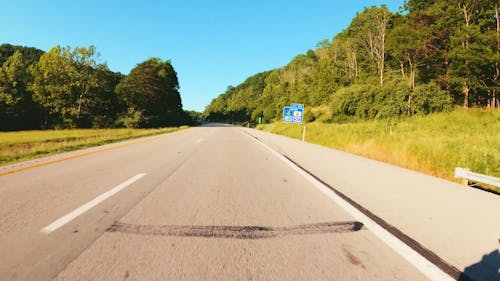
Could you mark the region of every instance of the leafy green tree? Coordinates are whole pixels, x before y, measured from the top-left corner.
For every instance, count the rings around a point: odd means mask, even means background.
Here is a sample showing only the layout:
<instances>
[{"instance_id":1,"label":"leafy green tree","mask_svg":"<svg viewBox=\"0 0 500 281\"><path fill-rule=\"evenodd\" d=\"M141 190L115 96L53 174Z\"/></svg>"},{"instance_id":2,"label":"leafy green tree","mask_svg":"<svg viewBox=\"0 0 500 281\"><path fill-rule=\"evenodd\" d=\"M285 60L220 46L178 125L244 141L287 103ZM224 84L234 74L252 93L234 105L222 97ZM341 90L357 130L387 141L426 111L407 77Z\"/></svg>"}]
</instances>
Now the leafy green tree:
<instances>
[{"instance_id":1,"label":"leafy green tree","mask_svg":"<svg viewBox=\"0 0 500 281\"><path fill-rule=\"evenodd\" d=\"M8 44L3 44L1 45L0 46L0 65L1 65L10 57L16 52L20 52L22 54L24 62L27 64L25 65L31 65L37 62L42 55L43 55L44 51L37 49L37 48L21 46L16 46Z\"/></svg>"},{"instance_id":2,"label":"leafy green tree","mask_svg":"<svg viewBox=\"0 0 500 281\"><path fill-rule=\"evenodd\" d=\"M356 82L360 74L360 68L358 62L359 52L356 46L355 40L349 36L348 36L346 32L342 32L335 37L332 43L331 50L326 59L331 61L330 66L333 66L332 77L337 81L339 85L346 86Z\"/></svg>"},{"instance_id":3,"label":"leafy green tree","mask_svg":"<svg viewBox=\"0 0 500 281\"><path fill-rule=\"evenodd\" d=\"M195 111L191 110L186 110L185 112L189 118L191 122L191 124L196 124L202 121L203 117L203 114L200 112Z\"/></svg>"},{"instance_id":4,"label":"leafy green tree","mask_svg":"<svg viewBox=\"0 0 500 281\"><path fill-rule=\"evenodd\" d=\"M262 90L254 91L247 81L234 87L230 87L207 107L204 114L220 120L235 121L250 117L254 120L262 115L265 122L281 119L282 107L292 102L305 103L310 113L331 104L334 113L331 120L365 119L376 118L398 118L403 115L424 114L451 109L451 104L470 102L477 106L495 106L500 105L496 96L500 90L498 81L499 75L500 32L497 0L475 0L410 0L405 2L402 14L391 14L385 6L367 8L355 16L348 28L334 37L332 41L324 40L317 44L317 49L295 57L290 63L269 73L265 79ZM249 103L257 97L257 103ZM314 115L307 120L315 120Z\"/></svg>"},{"instance_id":5,"label":"leafy green tree","mask_svg":"<svg viewBox=\"0 0 500 281\"><path fill-rule=\"evenodd\" d=\"M75 117L77 113L75 106L75 99L72 92L72 77L74 77L75 68L72 62L70 50L67 48L63 48L56 46L40 57L40 59L37 64L33 66L30 70L33 80L29 88L34 94L34 100L42 106L44 113L44 119L42 127L46 128L54 126L67 127L75 127Z\"/></svg>"},{"instance_id":6,"label":"leafy green tree","mask_svg":"<svg viewBox=\"0 0 500 281\"><path fill-rule=\"evenodd\" d=\"M91 94L85 100L85 107L87 114L80 117L80 123L86 127L103 128L115 127L114 126L120 112L124 112L126 109L125 103L116 95L115 90L116 87L124 77L122 74L113 72L105 65L101 65L94 70L97 83L97 87L92 90Z\"/></svg>"},{"instance_id":7,"label":"leafy green tree","mask_svg":"<svg viewBox=\"0 0 500 281\"><path fill-rule=\"evenodd\" d=\"M435 80L443 89L445 89L451 98L452 92L449 74L450 61L449 54L451 47L451 42L450 37L459 23L456 5L450 5L449 1L443 0L422 1L420 0L410 0L405 3L405 8L408 13L407 18L408 24L416 29L420 35L421 42L420 49L422 53L421 62L417 66L419 78L422 83L428 83Z\"/></svg>"},{"instance_id":8,"label":"leafy green tree","mask_svg":"<svg viewBox=\"0 0 500 281\"><path fill-rule=\"evenodd\" d=\"M30 81L30 76L28 72L28 66L21 52L18 50L4 62L0 69L0 130L10 130L29 129L36 128L38 124L39 114L39 109L32 99L32 93L27 90L27 86Z\"/></svg>"},{"instance_id":9,"label":"leafy green tree","mask_svg":"<svg viewBox=\"0 0 500 281\"><path fill-rule=\"evenodd\" d=\"M395 62L396 60L400 70L402 80L407 81L407 84L410 89L407 96L407 111L408 115L412 115L412 96L411 91L415 90L418 69L423 63L424 54L423 34L416 24L409 16L405 17L399 15L393 18L392 27L389 31L387 43L387 51Z\"/></svg>"},{"instance_id":10,"label":"leafy green tree","mask_svg":"<svg viewBox=\"0 0 500 281\"><path fill-rule=\"evenodd\" d=\"M225 96L226 95L222 94L217 97L218 98L213 99L209 105L206 108L203 114L206 118L208 121L215 122L221 122L228 121L226 112L227 104L225 100Z\"/></svg>"},{"instance_id":11,"label":"leafy green tree","mask_svg":"<svg viewBox=\"0 0 500 281\"><path fill-rule=\"evenodd\" d=\"M73 63L75 68L72 79L72 84L77 96L77 101L76 118L79 122L82 111L82 104L84 108L84 113L91 114L86 107L89 101L89 100L93 98L88 96L96 92L96 88L99 86L96 68L99 67L105 67L97 64L98 55L94 46L90 45L88 48L82 47L75 47L71 54Z\"/></svg>"},{"instance_id":12,"label":"leafy green tree","mask_svg":"<svg viewBox=\"0 0 500 281\"><path fill-rule=\"evenodd\" d=\"M390 77L384 85L376 83L360 83L339 90L332 98L332 120L337 121L346 121L352 118L357 119L387 119L396 118L406 113L406 105L407 97L411 90L404 81Z\"/></svg>"},{"instance_id":13,"label":"leafy green tree","mask_svg":"<svg viewBox=\"0 0 500 281\"><path fill-rule=\"evenodd\" d=\"M16 105L23 97L26 86L24 82L26 82L27 75L24 60L22 55L18 50L14 54L5 61L0 70L0 102L4 107ZM5 113L5 109L1 111Z\"/></svg>"},{"instance_id":14,"label":"leafy green tree","mask_svg":"<svg viewBox=\"0 0 500 281\"><path fill-rule=\"evenodd\" d=\"M116 87L116 92L125 102L128 108L133 108L137 112L141 114L137 121L141 127L156 127L182 124L183 116L181 98L179 92L179 86L177 74L169 61L162 61L158 58L152 58L137 65ZM139 116L134 113L133 116Z\"/></svg>"},{"instance_id":15,"label":"leafy green tree","mask_svg":"<svg viewBox=\"0 0 500 281\"><path fill-rule=\"evenodd\" d=\"M263 104L262 100L263 92L266 86L266 81L271 72L265 72L259 73L248 78L242 83L235 87L229 86L224 94L222 94L208 105L203 113L207 120L222 122L245 122L256 121L261 115L262 117Z\"/></svg>"},{"instance_id":16,"label":"leafy green tree","mask_svg":"<svg viewBox=\"0 0 500 281\"><path fill-rule=\"evenodd\" d=\"M363 50L361 53L365 54L368 58L364 61L370 61L379 78L380 85L383 85L384 81L385 66L386 52L385 48L388 24L391 19L392 15L384 4L380 7L374 6L366 9L354 18L349 28L350 35L354 38L359 49Z\"/></svg>"},{"instance_id":17,"label":"leafy green tree","mask_svg":"<svg viewBox=\"0 0 500 281\"><path fill-rule=\"evenodd\" d=\"M327 48L330 44L329 40L327 39L323 39L319 41L316 45L317 48Z\"/></svg>"},{"instance_id":18,"label":"leafy green tree","mask_svg":"<svg viewBox=\"0 0 500 281\"><path fill-rule=\"evenodd\" d=\"M471 93L475 94L475 99L478 100L481 92L484 91L485 83L481 83L481 77L490 76L487 72L492 70L491 66L494 66L490 59L495 56L491 49L487 43L487 39L481 28L481 18L486 10L485 1L458 1L459 6L463 21L451 38L451 45L450 58L452 62L450 66L449 72L453 77L453 81L463 94L463 107L469 108L471 100Z\"/></svg>"},{"instance_id":19,"label":"leafy green tree","mask_svg":"<svg viewBox=\"0 0 500 281\"><path fill-rule=\"evenodd\" d=\"M387 52L398 62L401 75L404 80L408 81L408 85L411 89L415 89L417 70L423 56L422 43L422 35L417 27L407 18L400 16L395 19L394 26L390 31L387 43Z\"/></svg>"},{"instance_id":20,"label":"leafy green tree","mask_svg":"<svg viewBox=\"0 0 500 281\"><path fill-rule=\"evenodd\" d=\"M495 34L491 37L495 38L494 40L490 40L492 46L493 46L492 50L494 50L494 55L492 59L494 63L494 71L491 80L490 94L488 106L492 108L500 108L500 97L497 96L500 91L500 8L498 4L495 4L494 9L496 27L493 32L491 31L489 32Z\"/></svg>"},{"instance_id":21,"label":"leafy green tree","mask_svg":"<svg viewBox=\"0 0 500 281\"><path fill-rule=\"evenodd\" d=\"M485 58L485 65L482 69L481 73L478 78L480 84L484 90L484 93L478 93L476 100L476 104L481 106L496 107L500 108L500 102L496 94L500 91L500 83L499 79L500 75L500 11L498 1L487 0L485 1L481 1L482 8L478 14L477 24L479 27L484 44L488 54Z\"/></svg>"},{"instance_id":22,"label":"leafy green tree","mask_svg":"<svg viewBox=\"0 0 500 281\"><path fill-rule=\"evenodd\" d=\"M412 114L416 114L423 115L432 113L437 112L447 111L451 110L453 105L451 97L435 83L432 82L428 84L423 84L418 86L414 89L412 93L413 99Z\"/></svg>"}]
</instances>

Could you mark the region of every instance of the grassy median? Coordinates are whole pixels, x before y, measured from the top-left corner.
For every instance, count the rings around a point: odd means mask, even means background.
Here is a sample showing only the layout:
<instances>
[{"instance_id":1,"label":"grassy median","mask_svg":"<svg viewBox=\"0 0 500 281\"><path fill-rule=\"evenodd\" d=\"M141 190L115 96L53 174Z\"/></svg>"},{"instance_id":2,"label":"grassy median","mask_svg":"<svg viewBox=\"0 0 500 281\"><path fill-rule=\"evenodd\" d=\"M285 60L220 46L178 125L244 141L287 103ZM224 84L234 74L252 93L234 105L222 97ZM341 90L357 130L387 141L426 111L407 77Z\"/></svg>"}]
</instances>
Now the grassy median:
<instances>
[{"instance_id":1,"label":"grassy median","mask_svg":"<svg viewBox=\"0 0 500 281\"><path fill-rule=\"evenodd\" d=\"M493 176L500 177L500 110L464 110L460 109L449 113L442 113L425 116L417 116L407 119L395 121L381 120L342 124L310 123L306 124L306 141L311 142L400 166L454 181L454 167L464 167L476 172ZM291 137L301 139L303 126L279 123L260 125L258 129Z\"/></svg>"},{"instance_id":2,"label":"grassy median","mask_svg":"<svg viewBox=\"0 0 500 281\"><path fill-rule=\"evenodd\" d=\"M100 145L132 139L142 137L174 132L187 127L175 127L173 128L149 129L83 129L61 130L28 131L6 132L0 132L0 165L4 165L50 155Z\"/></svg>"}]
</instances>

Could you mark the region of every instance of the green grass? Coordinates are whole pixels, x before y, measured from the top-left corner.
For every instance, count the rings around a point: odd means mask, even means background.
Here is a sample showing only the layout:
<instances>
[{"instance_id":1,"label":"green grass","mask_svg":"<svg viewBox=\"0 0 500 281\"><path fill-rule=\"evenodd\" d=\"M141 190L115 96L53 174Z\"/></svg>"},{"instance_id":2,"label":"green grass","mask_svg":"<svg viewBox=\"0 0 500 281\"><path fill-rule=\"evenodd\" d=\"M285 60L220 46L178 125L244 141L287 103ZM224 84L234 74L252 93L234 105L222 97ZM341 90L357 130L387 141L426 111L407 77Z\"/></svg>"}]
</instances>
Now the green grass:
<instances>
[{"instance_id":1,"label":"green grass","mask_svg":"<svg viewBox=\"0 0 500 281\"><path fill-rule=\"evenodd\" d=\"M144 129L82 129L60 130L27 131L7 132L0 132L0 165L9 164L37 158L54 154L95 146L121 141L142 137L172 132L182 129L187 127L180 127L178 128Z\"/></svg>"},{"instance_id":2,"label":"green grass","mask_svg":"<svg viewBox=\"0 0 500 281\"><path fill-rule=\"evenodd\" d=\"M307 128L306 141L315 143L404 167L454 181L454 167L461 167L468 168L472 171L493 176L500 177L500 110L468 110L458 109L450 113L442 113L425 116L418 116L403 120L395 121L370 121L342 124L308 123ZM266 125L260 125L258 129L291 137L301 139L303 126L290 124L275 123Z\"/></svg>"}]
</instances>

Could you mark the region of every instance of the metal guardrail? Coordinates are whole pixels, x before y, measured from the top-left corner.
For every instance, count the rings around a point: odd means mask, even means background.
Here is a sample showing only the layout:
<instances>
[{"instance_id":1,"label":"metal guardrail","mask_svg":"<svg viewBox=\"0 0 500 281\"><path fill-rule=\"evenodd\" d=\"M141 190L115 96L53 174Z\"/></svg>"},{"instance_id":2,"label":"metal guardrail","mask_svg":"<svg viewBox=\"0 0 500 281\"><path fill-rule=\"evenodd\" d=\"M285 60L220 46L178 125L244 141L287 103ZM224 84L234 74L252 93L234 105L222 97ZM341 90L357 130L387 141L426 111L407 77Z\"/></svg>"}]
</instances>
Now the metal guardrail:
<instances>
[{"instance_id":1,"label":"metal guardrail","mask_svg":"<svg viewBox=\"0 0 500 281\"><path fill-rule=\"evenodd\" d=\"M460 178L465 180L464 182L465 184L469 184L469 182L476 182L483 183L494 186L500 188L500 178L498 178L490 176L472 172L470 170L463 168L458 167L456 168L455 169L455 178Z\"/></svg>"}]
</instances>

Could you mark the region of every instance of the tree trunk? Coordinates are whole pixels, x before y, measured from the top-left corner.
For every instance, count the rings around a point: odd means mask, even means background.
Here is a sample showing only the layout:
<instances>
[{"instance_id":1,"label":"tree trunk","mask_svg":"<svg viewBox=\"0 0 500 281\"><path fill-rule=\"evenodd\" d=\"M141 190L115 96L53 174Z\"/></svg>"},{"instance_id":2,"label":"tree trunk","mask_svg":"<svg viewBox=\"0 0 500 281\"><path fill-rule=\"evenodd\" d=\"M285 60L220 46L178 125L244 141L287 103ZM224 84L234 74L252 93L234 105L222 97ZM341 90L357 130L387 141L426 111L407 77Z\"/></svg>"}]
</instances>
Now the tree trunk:
<instances>
[{"instance_id":1,"label":"tree trunk","mask_svg":"<svg viewBox=\"0 0 500 281\"><path fill-rule=\"evenodd\" d=\"M383 85L384 80L385 58L385 49L386 33L387 25L389 21L389 15L384 9L374 20L376 25L376 29L372 32L368 32L366 39L366 44L367 44L370 57L375 63L375 67L380 80L380 85Z\"/></svg>"},{"instance_id":2,"label":"tree trunk","mask_svg":"<svg viewBox=\"0 0 500 281\"><path fill-rule=\"evenodd\" d=\"M347 42L344 46L344 48L347 60L348 66L347 64L348 69L347 69L349 76L349 78L353 80L357 79L358 75L357 55L353 47L351 42Z\"/></svg>"},{"instance_id":3,"label":"tree trunk","mask_svg":"<svg viewBox=\"0 0 500 281\"><path fill-rule=\"evenodd\" d=\"M470 23L471 15L469 15L469 12L466 5L465 4L462 6L462 10L464 17L467 29L470 27ZM469 46L468 38L465 42L465 48L468 49L468 44Z\"/></svg>"},{"instance_id":4,"label":"tree trunk","mask_svg":"<svg viewBox=\"0 0 500 281\"><path fill-rule=\"evenodd\" d=\"M500 53L499 55L500 49L500 15L498 5L495 5L496 30L496 37L497 47L496 51L495 70L495 74L493 78L494 85L495 84L497 83L500 76L500 65L498 60L500 57ZM493 89L492 94L492 108L500 108L500 99L497 99L496 93L496 89Z\"/></svg>"},{"instance_id":5,"label":"tree trunk","mask_svg":"<svg viewBox=\"0 0 500 281\"><path fill-rule=\"evenodd\" d=\"M463 91L464 96L463 107L465 108L469 108L469 96L470 88L467 80L464 80Z\"/></svg>"},{"instance_id":6,"label":"tree trunk","mask_svg":"<svg viewBox=\"0 0 500 281\"><path fill-rule=\"evenodd\" d=\"M496 96L496 92L495 88L492 92L492 96L491 100L492 108L498 108L496 107L500 108L500 102L497 98Z\"/></svg>"},{"instance_id":7,"label":"tree trunk","mask_svg":"<svg viewBox=\"0 0 500 281\"><path fill-rule=\"evenodd\" d=\"M79 120L80 119L81 107L82 100L83 94L80 94L79 96L78 103L77 116L77 120Z\"/></svg>"},{"instance_id":8,"label":"tree trunk","mask_svg":"<svg viewBox=\"0 0 500 281\"><path fill-rule=\"evenodd\" d=\"M404 62L400 60L399 63L400 61L400 69L402 77L402 79L406 79L406 75L404 67Z\"/></svg>"},{"instance_id":9,"label":"tree trunk","mask_svg":"<svg viewBox=\"0 0 500 281\"><path fill-rule=\"evenodd\" d=\"M47 109L44 109L44 118L43 129L47 129L48 121L48 114Z\"/></svg>"},{"instance_id":10,"label":"tree trunk","mask_svg":"<svg viewBox=\"0 0 500 281\"><path fill-rule=\"evenodd\" d=\"M379 23L380 27L380 42L381 48L379 60L380 83L381 87L383 85L384 79L385 59L385 46L386 32L387 20L384 16Z\"/></svg>"},{"instance_id":11,"label":"tree trunk","mask_svg":"<svg viewBox=\"0 0 500 281\"><path fill-rule=\"evenodd\" d=\"M43 106L44 110L44 118L43 129L47 129L48 123L48 110L46 105L48 104L48 98L49 97L45 96L45 105Z\"/></svg>"},{"instance_id":12,"label":"tree trunk","mask_svg":"<svg viewBox=\"0 0 500 281\"><path fill-rule=\"evenodd\" d=\"M467 76L464 81L463 93L464 95L464 105L463 103L464 108L469 108L469 95L470 91L469 80ZM463 3L462 10L467 29L468 30L469 30L470 24L471 15L470 15L466 5L464 4ZM464 44L464 48L467 50L469 46L469 39L467 34ZM468 63L467 59L465 62L466 68L468 64Z\"/></svg>"},{"instance_id":13,"label":"tree trunk","mask_svg":"<svg viewBox=\"0 0 500 281\"><path fill-rule=\"evenodd\" d=\"M408 55L408 63L410 71L409 81L409 85L411 90L414 90L415 86L415 85L416 68L412 61L410 57Z\"/></svg>"},{"instance_id":14,"label":"tree trunk","mask_svg":"<svg viewBox=\"0 0 500 281\"><path fill-rule=\"evenodd\" d=\"M444 79L445 87L447 94L450 99L453 99L453 95L452 93L450 84L448 75L449 69L449 58L447 52L444 56L445 62L445 74ZM446 51L449 53L449 50Z\"/></svg>"},{"instance_id":15,"label":"tree trunk","mask_svg":"<svg viewBox=\"0 0 500 281\"><path fill-rule=\"evenodd\" d=\"M414 90L415 88L415 84L416 70L414 69L412 69L410 73L411 84L410 86L411 90Z\"/></svg>"},{"instance_id":16,"label":"tree trunk","mask_svg":"<svg viewBox=\"0 0 500 281\"><path fill-rule=\"evenodd\" d=\"M380 85L383 86L384 80L384 63L385 65L383 58L381 61L380 71L379 69L380 73Z\"/></svg>"},{"instance_id":17,"label":"tree trunk","mask_svg":"<svg viewBox=\"0 0 500 281\"><path fill-rule=\"evenodd\" d=\"M407 110L408 116L411 116L412 115L411 102L411 91L409 95L408 94L407 106Z\"/></svg>"}]
</instances>

